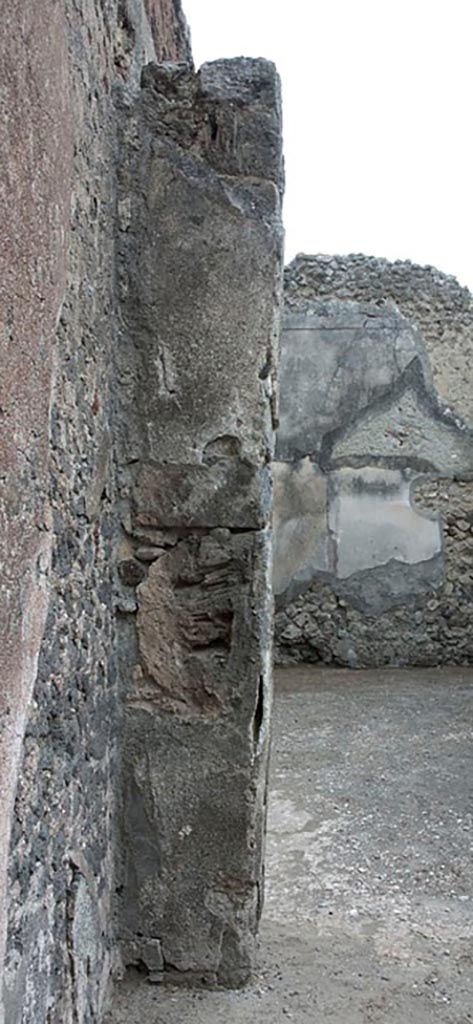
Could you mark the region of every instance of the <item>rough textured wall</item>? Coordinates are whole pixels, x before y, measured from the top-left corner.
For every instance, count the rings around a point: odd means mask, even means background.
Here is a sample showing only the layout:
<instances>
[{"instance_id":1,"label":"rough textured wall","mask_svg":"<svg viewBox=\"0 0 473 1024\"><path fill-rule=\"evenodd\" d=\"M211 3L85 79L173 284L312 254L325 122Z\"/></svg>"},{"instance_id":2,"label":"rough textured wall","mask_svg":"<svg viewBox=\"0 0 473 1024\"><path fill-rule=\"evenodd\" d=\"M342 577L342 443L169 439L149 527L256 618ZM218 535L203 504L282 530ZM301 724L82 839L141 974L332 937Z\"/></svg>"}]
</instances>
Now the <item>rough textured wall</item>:
<instances>
[{"instance_id":1,"label":"rough textured wall","mask_svg":"<svg viewBox=\"0 0 473 1024\"><path fill-rule=\"evenodd\" d=\"M278 660L321 660L350 665L463 663L473 659L473 644L468 626L472 610L473 482L473 298L455 280L428 268L355 256L346 258L298 257L286 271L284 323L281 346L280 418L275 469L275 530L274 585L278 610L275 627Z\"/></svg>"},{"instance_id":2,"label":"rough textured wall","mask_svg":"<svg viewBox=\"0 0 473 1024\"><path fill-rule=\"evenodd\" d=\"M1 240L2 454L2 657L0 764L2 801L0 833L0 947L6 930L5 879L9 845L8 947L4 975L4 1017L8 1024L84 1024L98 1019L106 995L112 963L111 893L118 681L112 643L114 608L111 569L114 554L112 373L116 331L115 254L117 127L116 90L132 94L138 87L140 67L155 55L151 31L142 2L81 2L23 4L8 0L2 13L1 64L2 236ZM155 28L163 51L186 57L189 45L177 3Z\"/></svg>"},{"instance_id":3,"label":"rough textured wall","mask_svg":"<svg viewBox=\"0 0 473 1024\"><path fill-rule=\"evenodd\" d=\"M262 901L262 854L266 793L267 728L271 696L270 515L273 387L281 286L281 235L280 218L281 148L279 87L274 68L269 62L239 59L206 65L196 75L188 65L150 65L143 74L141 97L128 107L122 142L120 280L124 324L117 345L121 391L119 451L123 536L119 573L122 586L120 642L121 673L127 685L120 917L124 960L156 972L164 967L213 982L241 984L253 965L255 934Z\"/></svg>"},{"instance_id":4,"label":"rough textured wall","mask_svg":"<svg viewBox=\"0 0 473 1024\"><path fill-rule=\"evenodd\" d=\"M153 40L155 45L156 57L158 61L167 62L186 61L192 65L192 57L189 32L182 9L180 0L145 0L145 8L151 29Z\"/></svg>"},{"instance_id":5,"label":"rough textured wall","mask_svg":"<svg viewBox=\"0 0 473 1024\"><path fill-rule=\"evenodd\" d=\"M7 863L13 808L26 718L32 694L48 602L47 578L52 546L51 520L48 510L48 425L52 375L52 340L64 285L72 151L66 98L67 72L65 26L62 11L51 2L25 10L23 4L8 0L2 13L0 52L2 99L0 110L0 142L1 150L0 203L2 230L0 240L0 340L2 363L0 410L1 435L0 554L2 681L0 698L0 977L3 963L7 923Z\"/></svg>"}]
</instances>

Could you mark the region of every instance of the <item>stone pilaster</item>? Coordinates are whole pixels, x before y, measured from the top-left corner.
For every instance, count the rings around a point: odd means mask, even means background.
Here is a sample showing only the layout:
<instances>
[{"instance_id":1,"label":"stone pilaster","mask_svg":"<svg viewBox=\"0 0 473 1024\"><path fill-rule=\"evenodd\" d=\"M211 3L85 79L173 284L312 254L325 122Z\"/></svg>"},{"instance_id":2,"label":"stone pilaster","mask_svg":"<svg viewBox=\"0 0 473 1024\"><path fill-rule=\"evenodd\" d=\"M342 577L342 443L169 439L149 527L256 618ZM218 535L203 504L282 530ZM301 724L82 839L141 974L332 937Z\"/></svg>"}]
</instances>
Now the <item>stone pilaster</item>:
<instances>
[{"instance_id":1,"label":"stone pilaster","mask_svg":"<svg viewBox=\"0 0 473 1024\"><path fill-rule=\"evenodd\" d=\"M275 375L281 268L281 135L279 82L273 66L266 61L237 59L206 65L197 74L186 64L149 65L144 71L139 106L124 112L120 279L124 316L118 359L122 430L118 441L124 532L119 572L121 583L120 646L127 693L124 768L121 929L125 959L230 985L243 983L252 969L255 937L262 901L262 869L271 677L270 517Z\"/></svg>"}]
</instances>

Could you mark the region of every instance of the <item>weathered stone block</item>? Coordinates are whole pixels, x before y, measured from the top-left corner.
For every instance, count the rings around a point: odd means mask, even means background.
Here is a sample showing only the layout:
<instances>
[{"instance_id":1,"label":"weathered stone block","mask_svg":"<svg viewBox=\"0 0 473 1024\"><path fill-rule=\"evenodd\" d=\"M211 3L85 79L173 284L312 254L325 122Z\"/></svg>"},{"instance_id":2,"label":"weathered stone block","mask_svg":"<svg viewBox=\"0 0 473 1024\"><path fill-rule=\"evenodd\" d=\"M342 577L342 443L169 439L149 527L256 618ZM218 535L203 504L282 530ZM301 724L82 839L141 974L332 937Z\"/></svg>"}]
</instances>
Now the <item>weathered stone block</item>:
<instances>
[{"instance_id":1,"label":"weathered stone block","mask_svg":"<svg viewBox=\"0 0 473 1024\"><path fill-rule=\"evenodd\" d=\"M269 466L259 468L235 458L219 460L210 466L192 464L160 466L144 465L140 471L133 493L134 520L138 526L165 528L202 527L224 527L232 529L261 529L268 523L271 509L271 479Z\"/></svg>"},{"instance_id":2,"label":"weathered stone block","mask_svg":"<svg viewBox=\"0 0 473 1024\"><path fill-rule=\"evenodd\" d=\"M274 67L270 61L238 58L231 61L223 60L203 65L199 72L199 82L207 113L209 124L205 154L210 164L221 173L239 178L243 176L272 181L281 189L283 168L282 163L282 142L280 118L281 102L279 80L274 73Z\"/></svg>"}]
</instances>

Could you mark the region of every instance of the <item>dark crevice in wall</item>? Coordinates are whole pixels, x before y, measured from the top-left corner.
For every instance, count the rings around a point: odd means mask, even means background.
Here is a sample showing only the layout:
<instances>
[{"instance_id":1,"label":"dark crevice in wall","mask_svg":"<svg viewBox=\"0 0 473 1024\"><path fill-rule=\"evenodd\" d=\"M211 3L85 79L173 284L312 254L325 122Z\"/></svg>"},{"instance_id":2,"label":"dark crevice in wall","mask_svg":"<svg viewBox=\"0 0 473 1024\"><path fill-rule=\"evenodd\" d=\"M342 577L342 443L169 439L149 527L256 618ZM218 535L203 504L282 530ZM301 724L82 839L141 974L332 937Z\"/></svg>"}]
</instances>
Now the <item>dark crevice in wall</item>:
<instances>
[{"instance_id":1,"label":"dark crevice in wall","mask_svg":"<svg viewBox=\"0 0 473 1024\"><path fill-rule=\"evenodd\" d=\"M265 707L264 709L265 692L264 679L261 674L259 678L258 695L257 702L253 722L253 739L255 750L259 745L261 729L263 724Z\"/></svg>"}]
</instances>

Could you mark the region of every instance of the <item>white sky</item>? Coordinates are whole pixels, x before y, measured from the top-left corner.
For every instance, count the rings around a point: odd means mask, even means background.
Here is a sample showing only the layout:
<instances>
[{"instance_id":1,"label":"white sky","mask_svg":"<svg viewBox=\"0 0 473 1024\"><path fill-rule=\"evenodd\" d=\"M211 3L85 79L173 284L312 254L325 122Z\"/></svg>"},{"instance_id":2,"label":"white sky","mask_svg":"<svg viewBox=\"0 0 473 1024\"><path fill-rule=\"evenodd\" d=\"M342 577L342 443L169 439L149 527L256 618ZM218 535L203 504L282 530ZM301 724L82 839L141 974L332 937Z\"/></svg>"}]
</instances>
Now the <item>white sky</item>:
<instances>
[{"instance_id":1,"label":"white sky","mask_svg":"<svg viewBox=\"0 0 473 1024\"><path fill-rule=\"evenodd\" d=\"M286 231L286 262L298 252L352 253L356 252L433 264L473 288L473 0L182 0L191 29L195 64L221 57L264 56L276 61L283 83L286 192L284 216Z\"/></svg>"}]
</instances>

